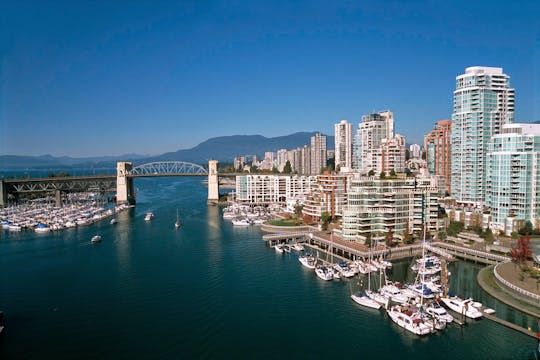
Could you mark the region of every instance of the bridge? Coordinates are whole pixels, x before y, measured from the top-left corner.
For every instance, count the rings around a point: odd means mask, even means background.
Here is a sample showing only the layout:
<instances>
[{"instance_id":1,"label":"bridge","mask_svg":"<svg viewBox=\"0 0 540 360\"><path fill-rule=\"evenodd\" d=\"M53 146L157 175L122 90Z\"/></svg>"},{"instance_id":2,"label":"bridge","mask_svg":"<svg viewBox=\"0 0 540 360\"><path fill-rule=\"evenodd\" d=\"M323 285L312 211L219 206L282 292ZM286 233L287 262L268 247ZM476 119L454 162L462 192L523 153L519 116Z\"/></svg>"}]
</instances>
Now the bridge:
<instances>
[{"instance_id":1,"label":"bridge","mask_svg":"<svg viewBox=\"0 0 540 360\"><path fill-rule=\"evenodd\" d=\"M55 193L59 204L62 192L80 192L85 191L108 192L116 191L117 203L135 204L134 178L145 177L190 176L208 176L208 203L216 203L219 199L219 184L216 160L210 160L207 169L200 165L192 163L179 161L166 161L146 163L133 167L131 162L118 162L116 174L81 176L53 177L49 178L11 179L0 179L0 207L6 206L8 202L8 194L15 197L22 194L37 193ZM231 176L235 174L225 174L222 176Z\"/></svg>"}]
</instances>

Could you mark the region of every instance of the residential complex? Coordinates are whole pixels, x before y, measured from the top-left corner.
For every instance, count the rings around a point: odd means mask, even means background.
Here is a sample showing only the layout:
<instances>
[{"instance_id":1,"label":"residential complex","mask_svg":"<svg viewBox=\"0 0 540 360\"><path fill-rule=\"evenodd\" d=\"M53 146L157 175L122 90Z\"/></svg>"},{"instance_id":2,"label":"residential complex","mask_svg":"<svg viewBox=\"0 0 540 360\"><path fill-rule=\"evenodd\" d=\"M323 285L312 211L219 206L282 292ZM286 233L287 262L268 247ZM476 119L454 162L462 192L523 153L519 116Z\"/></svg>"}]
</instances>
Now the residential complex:
<instances>
[{"instance_id":1,"label":"residential complex","mask_svg":"<svg viewBox=\"0 0 540 360\"><path fill-rule=\"evenodd\" d=\"M327 159L327 140L326 136L318 133L311 137L311 159L310 174L319 174L322 168L326 167Z\"/></svg>"},{"instance_id":2,"label":"residential complex","mask_svg":"<svg viewBox=\"0 0 540 360\"><path fill-rule=\"evenodd\" d=\"M435 178L419 178L405 177L394 179L380 179L376 177L359 177L351 179L348 195L348 203L343 212L343 222L342 235L344 240L360 242L364 243L370 237L375 240L382 240L390 230L402 238L407 234L422 233L423 224L427 224L427 229L431 235L436 236L438 228L438 207L439 193Z\"/></svg>"},{"instance_id":3,"label":"residential complex","mask_svg":"<svg viewBox=\"0 0 540 360\"><path fill-rule=\"evenodd\" d=\"M316 184L308 195L304 204L303 214L311 217L317 219L321 218L322 213L326 212L333 217L342 216L343 208L347 203L347 199L349 176L342 174L337 174L328 172L324 174L318 175Z\"/></svg>"},{"instance_id":4,"label":"residential complex","mask_svg":"<svg viewBox=\"0 0 540 360\"><path fill-rule=\"evenodd\" d=\"M284 175L242 175L236 177L236 188L235 197L238 202L260 205L274 203L280 203L285 204L288 199L294 199L303 198L309 193L316 182L316 176Z\"/></svg>"},{"instance_id":5,"label":"residential complex","mask_svg":"<svg viewBox=\"0 0 540 360\"><path fill-rule=\"evenodd\" d=\"M476 66L467 68L464 74L457 76L452 118L453 123L451 134L452 149L451 172L451 194L459 204L481 206L484 204L486 180L486 157L489 142L492 136L498 134L504 124L512 123L514 119L514 89L510 87L510 77L503 73L503 68L485 67Z\"/></svg>"},{"instance_id":6,"label":"residential complex","mask_svg":"<svg viewBox=\"0 0 540 360\"><path fill-rule=\"evenodd\" d=\"M445 188L448 193L450 192L451 166L451 134L452 122L449 120L439 120L434 129L424 137L424 147L426 152L427 168L430 174L442 177L445 183Z\"/></svg>"},{"instance_id":7,"label":"residential complex","mask_svg":"<svg viewBox=\"0 0 540 360\"><path fill-rule=\"evenodd\" d=\"M340 170L346 172L352 170L353 130L353 125L345 120L341 120L340 123L334 125L335 147L335 169Z\"/></svg>"},{"instance_id":8,"label":"residential complex","mask_svg":"<svg viewBox=\"0 0 540 360\"><path fill-rule=\"evenodd\" d=\"M384 139L390 139L394 137L394 126L393 113L390 111L383 111L378 113L370 114L362 116L362 122L359 124L357 132L357 153L355 157L357 162L356 169L362 173L367 173L371 170L377 171L377 160L376 152Z\"/></svg>"},{"instance_id":9,"label":"residential complex","mask_svg":"<svg viewBox=\"0 0 540 360\"><path fill-rule=\"evenodd\" d=\"M500 134L494 135L489 145L487 157L486 190L486 204L490 210L492 216L491 221L491 228L504 231L509 234L516 229L510 229L505 225L508 217L529 220L533 225L540 216L540 124L515 124L503 125Z\"/></svg>"}]
</instances>

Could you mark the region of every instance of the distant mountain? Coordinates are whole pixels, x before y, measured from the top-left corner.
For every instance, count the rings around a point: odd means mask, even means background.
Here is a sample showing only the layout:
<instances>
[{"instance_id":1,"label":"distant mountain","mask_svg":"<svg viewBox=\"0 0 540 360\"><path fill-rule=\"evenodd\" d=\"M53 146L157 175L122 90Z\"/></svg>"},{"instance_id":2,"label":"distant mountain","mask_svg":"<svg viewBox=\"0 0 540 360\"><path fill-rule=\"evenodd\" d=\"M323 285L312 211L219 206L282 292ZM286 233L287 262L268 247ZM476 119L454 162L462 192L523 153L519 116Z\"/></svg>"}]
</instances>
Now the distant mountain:
<instances>
[{"instance_id":1,"label":"distant mountain","mask_svg":"<svg viewBox=\"0 0 540 360\"><path fill-rule=\"evenodd\" d=\"M265 152L271 151L275 152L280 149L293 149L310 144L311 138L316 132L299 132L289 135L269 138L259 135L238 135L217 137L209 139L192 148L163 154L159 156L143 160L164 161L169 160L195 162L193 163L205 164L209 159L213 159L224 162L232 162L234 157L246 155L256 155L263 158ZM334 136L327 136L327 146L330 150L334 148Z\"/></svg>"},{"instance_id":2,"label":"distant mountain","mask_svg":"<svg viewBox=\"0 0 540 360\"><path fill-rule=\"evenodd\" d=\"M84 168L115 167L117 161L131 161L135 165L153 161L185 161L205 165L210 158L223 162L232 162L234 157L245 155L256 155L263 158L264 152L271 151L275 152L280 149L293 149L310 144L310 139L316 132L300 132L289 135L270 138L259 135L238 135L217 137L209 139L190 149L186 149L151 157L135 154L116 156L88 157L81 158L65 157L54 157L50 155L34 156L0 155L0 169L66 169L78 167ZM327 136L327 149L334 149L334 136Z\"/></svg>"}]
</instances>

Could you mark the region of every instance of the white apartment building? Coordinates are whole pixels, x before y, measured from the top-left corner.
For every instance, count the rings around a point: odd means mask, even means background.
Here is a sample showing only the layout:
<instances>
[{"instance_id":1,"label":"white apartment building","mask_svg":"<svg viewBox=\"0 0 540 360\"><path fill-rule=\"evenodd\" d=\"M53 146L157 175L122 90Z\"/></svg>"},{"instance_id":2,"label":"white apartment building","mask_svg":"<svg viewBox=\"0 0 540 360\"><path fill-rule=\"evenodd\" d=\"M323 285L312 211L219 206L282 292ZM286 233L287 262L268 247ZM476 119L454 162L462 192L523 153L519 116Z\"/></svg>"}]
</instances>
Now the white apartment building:
<instances>
[{"instance_id":1,"label":"white apartment building","mask_svg":"<svg viewBox=\"0 0 540 360\"><path fill-rule=\"evenodd\" d=\"M420 158L421 152L421 146L418 144L411 144L409 147L410 158L414 158L416 159Z\"/></svg>"},{"instance_id":2,"label":"white apartment building","mask_svg":"<svg viewBox=\"0 0 540 360\"><path fill-rule=\"evenodd\" d=\"M339 123L334 125L335 136L334 140L335 146L335 170L339 169L344 172L350 171L352 168L353 135L353 125L346 120L341 120Z\"/></svg>"},{"instance_id":3,"label":"white apartment building","mask_svg":"<svg viewBox=\"0 0 540 360\"><path fill-rule=\"evenodd\" d=\"M313 186L304 203L303 212L304 215L310 216L316 219L320 219L323 212L326 212L333 217L342 216L343 210L347 203L347 195L349 179L349 175L332 173L326 173L317 176L317 182L315 186Z\"/></svg>"},{"instance_id":4,"label":"white apartment building","mask_svg":"<svg viewBox=\"0 0 540 360\"><path fill-rule=\"evenodd\" d=\"M406 141L404 137L398 134L396 134L392 139L383 139L379 147L374 151L376 164L376 168L375 172L377 175L384 171L388 175L392 170L397 173L405 172L406 166Z\"/></svg>"},{"instance_id":5,"label":"white apartment building","mask_svg":"<svg viewBox=\"0 0 540 360\"><path fill-rule=\"evenodd\" d=\"M363 115L362 120L358 127L357 136L357 143L355 147L357 152L355 158L357 162L356 169L362 173L366 174L371 170L376 170L377 164L377 157L375 153L379 147L383 139L390 139L394 137L394 126L393 113L390 111L383 111L378 113Z\"/></svg>"},{"instance_id":6,"label":"white apartment building","mask_svg":"<svg viewBox=\"0 0 540 360\"><path fill-rule=\"evenodd\" d=\"M288 199L297 199L305 197L316 183L316 176L286 175L264 175L255 174L251 175L236 176L236 201L252 204L256 204L260 205L274 203L280 203L285 204Z\"/></svg>"},{"instance_id":7,"label":"white apartment building","mask_svg":"<svg viewBox=\"0 0 540 360\"><path fill-rule=\"evenodd\" d=\"M495 230L506 231L509 236L514 229L505 225L509 217L516 219L529 220L534 225L540 216L540 124L520 124L516 123L503 125L500 133L493 136L489 144L486 162L486 204L489 208L492 216L490 227Z\"/></svg>"},{"instance_id":8,"label":"white apartment building","mask_svg":"<svg viewBox=\"0 0 540 360\"><path fill-rule=\"evenodd\" d=\"M451 139L452 146L451 155L451 194L459 204L480 206L484 205L486 185L486 157L489 143L493 135L499 134L504 124L514 123L514 89L510 87L510 77L503 73L503 68L475 66L466 68L465 73L456 77L456 88L454 92Z\"/></svg>"},{"instance_id":9,"label":"white apartment building","mask_svg":"<svg viewBox=\"0 0 540 360\"><path fill-rule=\"evenodd\" d=\"M311 155L310 174L319 174L322 168L326 167L327 151L327 140L326 136L318 133L311 137Z\"/></svg>"},{"instance_id":10,"label":"white apartment building","mask_svg":"<svg viewBox=\"0 0 540 360\"><path fill-rule=\"evenodd\" d=\"M342 235L344 240L365 243L367 236L371 236L373 240L383 241L390 230L395 233L397 238L402 237L405 233L422 232L423 224L427 225L427 229L432 236L437 236L438 228L438 207L439 193L436 181L434 177L420 178L404 177L396 179L386 179L382 180L377 177L355 177L350 180L350 186L346 205L343 212L343 224Z\"/></svg>"}]
</instances>

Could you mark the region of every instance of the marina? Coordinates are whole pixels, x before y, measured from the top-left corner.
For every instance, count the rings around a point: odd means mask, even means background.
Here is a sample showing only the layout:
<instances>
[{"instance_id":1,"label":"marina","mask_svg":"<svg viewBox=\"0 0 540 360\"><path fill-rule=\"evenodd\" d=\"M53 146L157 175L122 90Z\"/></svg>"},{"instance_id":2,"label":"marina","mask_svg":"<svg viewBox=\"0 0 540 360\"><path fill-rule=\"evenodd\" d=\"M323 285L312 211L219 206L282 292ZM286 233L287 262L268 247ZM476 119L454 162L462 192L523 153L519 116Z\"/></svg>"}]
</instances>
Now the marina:
<instances>
[{"instance_id":1,"label":"marina","mask_svg":"<svg viewBox=\"0 0 540 360\"><path fill-rule=\"evenodd\" d=\"M241 357L275 358L275 343L284 338L295 338L294 342L284 342L281 350L291 356L305 357L308 350L312 358L327 358L339 347L342 356L353 357L360 353L390 359L398 352L402 358L432 359L435 354L445 354L446 358L475 359L527 359L537 344L534 338L486 319L467 321L467 326L450 325L433 336L423 337L410 333L391 321L383 311L365 308L350 299L359 290L358 279L366 279L367 275L323 281L299 261L299 252L295 250L278 254L261 240L264 234L258 226L234 227L230 221L221 219L221 208L204 204L206 189L195 179L148 179L141 182L137 206L117 214L118 223L112 227L107 220L65 231L40 234L28 231L14 233L4 230L0 239L0 257L2 261L0 308L4 311L6 328L1 339L0 356L4 358L42 358L71 359L75 353L81 359L99 358L111 353L138 358L208 358ZM498 317L527 328L537 329L537 320L494 301L476 286L476 273L484 266L455 260L449 263L451 289L460 296L470 297L495 310ZM417 276L410 268L413 258L392 259L391 280L406 283ZM182 231L176 231L173 226L177 207L182 215ZM136 314L150 311L152 315L141 329ZM325 342L314 341L313 332L323 330L327 335ZM97 233L104 239L99 246L90 246L89 241ZM156 215L148 224L143 218L149 210ZM316 253L308 243L303 242L304 252ZM334 254L334 264L348 258ZM369 275L378 279L378 271ZM319 259L327 256L320 250Z\"/></svg>"}]
</instances>

